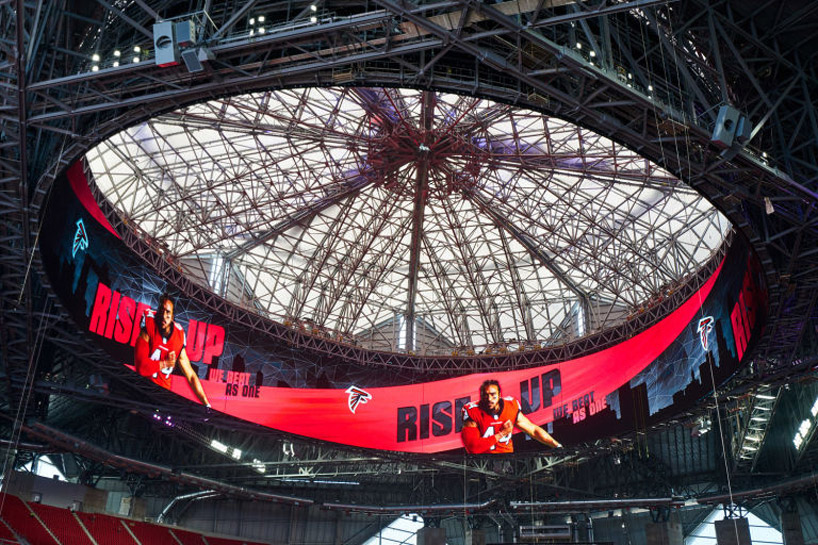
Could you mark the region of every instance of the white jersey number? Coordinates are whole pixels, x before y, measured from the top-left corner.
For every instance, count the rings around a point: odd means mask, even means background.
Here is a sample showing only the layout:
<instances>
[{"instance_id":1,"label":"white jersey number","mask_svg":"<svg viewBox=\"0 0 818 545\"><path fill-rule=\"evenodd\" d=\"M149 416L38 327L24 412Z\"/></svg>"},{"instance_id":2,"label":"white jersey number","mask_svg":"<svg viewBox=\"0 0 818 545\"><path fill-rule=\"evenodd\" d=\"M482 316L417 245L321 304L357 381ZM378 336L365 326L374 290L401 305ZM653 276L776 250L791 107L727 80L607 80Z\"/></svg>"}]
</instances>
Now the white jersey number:
<instances>
[{"instance_id":1,"label":"white jersey number","mask_svg":"<svg viewBox=\"0 0 818 545\"><path fill-rule=\"evenodd\" d=\"M487 438L495 435L494 426L489 426L484 433L483 438ZM510 442L511 438L511 434L510 434L498 440L498 443L504 444ZM489 450L495 450L496 446L497 445L493 445Z\"/></svg>"}]
</instances>

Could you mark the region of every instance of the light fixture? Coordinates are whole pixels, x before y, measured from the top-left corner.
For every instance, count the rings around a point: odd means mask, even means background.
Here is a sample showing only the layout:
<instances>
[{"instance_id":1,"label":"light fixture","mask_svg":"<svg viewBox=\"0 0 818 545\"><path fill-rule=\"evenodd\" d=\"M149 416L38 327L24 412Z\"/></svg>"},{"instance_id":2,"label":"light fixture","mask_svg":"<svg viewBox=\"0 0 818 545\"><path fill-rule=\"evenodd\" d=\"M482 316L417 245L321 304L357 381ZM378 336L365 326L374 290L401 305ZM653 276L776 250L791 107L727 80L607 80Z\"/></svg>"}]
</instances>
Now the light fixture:
<instances>
[{"instance_id":1,"label":"light fixture","mask_svg":"<svg viewBox=\"0 0 818 545\"><path fill-rule=\"evenodd\" d=\"M648 89L649 91L653 91L653 87L652 85L648 85Z\"/></svg>"},{"instance_id":2,"label":"light fixture","mask_svg":"<svg viewBox=\"0 0 818 545\"><path fill-rule=\"evenodd\" d=\"M595 51L591 49L589 53L590 57L595 57L596 55Z\"/></svg>"},{"instance_id":3,"label":"light fixture","mask_svg":"<svg viewBox=\"0 0 818 545\"><path fill-rule=\"evenodd\" d=\"M100 60L100 58L99 54L95 53L92 56L92 61L97 62L101 61Z\"/></svg>"},{"instance_id":4,"label":"light fixture","mask_svg":"<svg viewBox=\"0 0 818 545\"><path fill-rule=\"evenodd\" d=\"M141 51L141 47L137 45L138 46L134 46L133 51L136 53L140 53Z\"/></svg>"},{"instance_id":5,"label":"light fixture","mask_svg":"<svg viewBox=\"0 0 818 545\"><path fill-rule=\"evenodd\" d=\"M138 56L136 56L132 58L133 63L139 63L140 61L140 57Z\"/></svg>"},{"instance_id":6,"label":"light fixture","mask_svg":"<svg viewBox=\"0 0 818 545\"><path fill-rule=\"evenodd\" d=\"M249 20L249 24L252 25L256 24L255 23L255 18L250 18Z\"/></svg>"},{"instance_id":7,"label":"light fixture","mask_svg":"<svg viewBox=\"0 0 818 545\"><path fill-rule=\"evenodd\" d=\"M228 449L227 445L226 445L215 439L214 438L211 442L210 447L218 452L225 453L226 453Z\"/></svg>"},{"instance_id":8,"label":"light fixture","mask_svg":"<svg viewBox=\"0 0 818 545\"><path fill-rule=\"evenodd\" d=\"M756 394L755 397L759 399L772 400L774 400L776 396L772 396L764 394Z\"/></svg>"},{"instance_id":9,"label":"light fixture","mask_svg":"<svg viewBox=\"0 0 818 545\"><path fill-rule=\"evenodd\" d=\"M258 17L258 22L260 23L264 23L265 21L265 16L263 15L259 16Z\"/></svg>"},{"instance_id":10,"label":"light fixture","mask_svg":"<svg viewBox=\"0 0 818 545\"><path fill-rule=\"evenodd\" d=\"M121 55L120 49L119 51L118 49L113 51L113 56L117 58L119 58Z\"/></svg>"},{"instance_id":11,"label":"light fixture","mask_svg":"<svg viewBox=\"0 0 818 545\"><path fill-rule=\"evenodd\" d=\"M114 61L113 63L113 67L118 67L119 65L119 61Z\"/></svg>"},{"instance_id":12,"label":"light fixture","mask_svg":"<svg viewBox=\"0 0 818 545\"><path fill-rule=\"evenodd\" d=\"M99 70L99 66L97 65L93 65L91 69L93 73L94 72L97 72Z\"/></svg>"},{"instance_id":13,"label":"light fixture","mask_svg":"<svg viewBox=\"0 0 818 545\"><path fill-rule=\"evenodd\" d=\"M310 478L281 478L280 481L282 482L301 483L320 484L335 485L358 486L361 484L357 481L343 481L325 480ZM276 477L274 476L268 476L271 477Z\"/></svg>"},{"instance_id":14,"label":"light fixture","mask_svg":"<svg viewBox=\"0 0 818 545\"><path fill-rule=\"evenodd\" d=\"M310 10L313 12L316 12L317 10L317 6L315 4L311 4L310 6Z\"/></svg>"},{"instance_id":15,"label":"light fixture","mask_svg":"<svg viewBox=\"0 0 818 545\"><path fill-rule=\"evenodd\" d=\"M312 23L316 23L317 21L317 17L315 16L311 16L310 21Z\"/></svg>"},{"instance_id":16,"label":"light fixture","mask_svg":"<svg viewBox=\"0 0 818 545\"><path fill-rule=\"evenodd\" d=\"M697 419L691 432L691 437L699 437L707 433L711 430L712 425L712 421L710 418L702 416Z\"/></svg>"},{"instance_id":17,"label":"light fixture","mask_svg":"<svg viewBox=\"0 0 818 545\"><path fill-rule=\"evenodd\" d=\"M578 42L576 44L576 49L582 49L582 43Z\"/></svg>"},{"instance_id":18,"label":"light fixture","mask_svg":"<svg viewBox=\"0 0 818 545\"><path fill-rule=\"evenodd\" d=\"M259 30L259 34L265 34L265 28L263 27L259 27L258 32Z\"/></svg>"}]
</instances>

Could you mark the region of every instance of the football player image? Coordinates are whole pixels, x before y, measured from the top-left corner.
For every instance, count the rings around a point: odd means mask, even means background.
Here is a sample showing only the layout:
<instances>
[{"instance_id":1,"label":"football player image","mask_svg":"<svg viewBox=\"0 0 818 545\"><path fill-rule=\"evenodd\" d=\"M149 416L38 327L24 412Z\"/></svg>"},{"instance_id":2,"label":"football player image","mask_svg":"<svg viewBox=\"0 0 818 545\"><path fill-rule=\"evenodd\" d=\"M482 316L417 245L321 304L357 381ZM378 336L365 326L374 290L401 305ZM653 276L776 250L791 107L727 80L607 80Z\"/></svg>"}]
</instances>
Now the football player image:
<instances>
[{"instance_id":1,"label":"football player image","mask_svg":"<svg viewBox=\"0 0 818 545\"><path fill-rule=\"evenodd\" d=\"M467 452L471 454L492 453L513 453L512 433L515 427L520 429L532 438L545 445L558 448L563 446L539 426L535 425L522 413L519 402L512 397L502 397L498 380L486 380L480 387L480 402L469 402L463 409L463 426L461 436Z\"/></svg>"},{"instance_id":2,"label":"football player image","mask_svg":"<svg viewBox=\"0 0 818 545\"><path fill-rule=\"evenodd\" d=\"M199 379L193 368L185 350L186 340L184 329L174 321L174 300L167 294L162 294L159 299L158 311L147 310L141 318L141 332L135 344L135 368L140 375L151 378L155 383L167 389L171 389L171 374L178 365L193 391L200 401L209 408L210 404Z\"/></svg>"}]
</instances>

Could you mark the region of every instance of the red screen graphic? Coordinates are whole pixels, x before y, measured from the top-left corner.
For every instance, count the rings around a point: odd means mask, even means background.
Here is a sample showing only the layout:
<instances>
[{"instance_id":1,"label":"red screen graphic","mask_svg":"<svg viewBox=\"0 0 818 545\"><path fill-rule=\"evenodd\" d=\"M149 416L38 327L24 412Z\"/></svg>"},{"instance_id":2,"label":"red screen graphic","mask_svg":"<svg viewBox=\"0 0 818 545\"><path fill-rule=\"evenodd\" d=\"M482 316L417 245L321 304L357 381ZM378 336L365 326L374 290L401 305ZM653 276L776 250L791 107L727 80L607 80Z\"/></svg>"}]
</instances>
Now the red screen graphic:
<instances>
[{"instance_id":1,"label":"red screen graphic","mask_svg":"<svg viewBox=\"0 0 818 545\"><path fill-rule=\"evenodd\" d=\"M360 447L407 452L435 453L462 447L458 424L462 405L477 398L478 386L489 377L499 381L504 395L521 399L524 386L529 386L526 398L534 410L526 415L534 423L542 426L571 412L576 407L604 403L604 399L653 362L700 312L700 302L707 297L721 270L721 265L700 290L672 314L654 326L615 346L587 356L557 364L522 370L480 374L410 385L365 389L361 394L342 389L301 389L251 386L242 376L232 377L245 383L228 381L228 373L219 371L222 380L201 381L213 408L230 415L268 427L312 438ZM173 376L172 391L192 400L196 400L184 377ZM534 378L539 386L538 400L532 397Z\"/></svg>"},{"instance_id":2,"label":"red screen graphic","mask_svg":"<svg viewBox=\"0 0 818 545\"><path fill-rule=\"evenodd\" d=\"M187 338L186 352L192 362L207 369L200 381L214 410L277 430L311 438L358 447L416 453L438 453L461 448L462 406L477 399L480 383L489 378L499 381L504 395L519 399L529 420L542 427L554 422L557 439L587 417L602 412L618 402L621 420L626 420L620 393L637 377L669 371L674 359L702 365L708 364L704 354L712 355L722 380L732 372L763 324L766 310L766 293L758 262L741 242L730 248L715 272L696 293L663 320L615 346L573 360L520 370L476 374L422 383L423 376L418 373L401 385L383 386L383 368L355 370L365 383L350 384L338 381L325 388L294 388L263 385L280 383L268 377L256 378L256 368L247 363L248 372L228 371L222 354L248 354L251 332L186 300L176 305L196 311L181 319ZM101 343L112 357L133 369L133 351L142 314L158 299L158 289L144 287L165 285L155 272L136 259L116 235L94 200L79 162L70 168L61 187L63 192L45 218L40 248L55 290L81 327ZM661 396L674 399L664 407L676 404L676 393L689 393L694 402L702 394L695 388L682 392L691 381L689 364L679 372L687 382L661 386ZM253 338L254 362L277 362L274 344ZM184 376L171 375L171 391L199 403ZM89 228L88 244L78 251L72 245L79 216ZM642 384L639 394L648 405L647 387Z\"/></svg>"}]
</instances>

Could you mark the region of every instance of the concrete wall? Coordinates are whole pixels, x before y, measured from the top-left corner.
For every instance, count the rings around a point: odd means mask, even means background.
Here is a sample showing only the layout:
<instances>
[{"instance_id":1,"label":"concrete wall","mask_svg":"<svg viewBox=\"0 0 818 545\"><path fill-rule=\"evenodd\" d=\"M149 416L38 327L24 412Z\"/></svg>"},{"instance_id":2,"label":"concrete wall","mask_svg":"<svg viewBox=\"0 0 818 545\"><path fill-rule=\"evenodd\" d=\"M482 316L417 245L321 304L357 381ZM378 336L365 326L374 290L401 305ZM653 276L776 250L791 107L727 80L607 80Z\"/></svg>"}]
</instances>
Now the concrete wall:
<instances>
[{"instance_id":1,"label":"concrete wall","mask_svg":"<svg viewBox=\"0 0 818 545\"><path fill-rule=\"evenodd\" d=\"M104 512L107 500L107 492L82 485L41 477L32 473L14 472L4 485L4 491L16 495L27 502L38 501L43 504L61 508L76 509L88 512Z\"/></svg>"},{"instance_id":2,"label":"concrete wall","mask_svg":"<svg viewBox=\"0 0 818 545\"><path fill-rule=\"evenodd\" d=\"M256 502L227 499L205 499L192 502L183 510L177 521L180 526L207 533L235 536L275 543L322 545L356 545L362 543L393 521L396 517L359 514L325 510L317 506L298 506L265 502Z\"/></svg>"}]
</instances>

